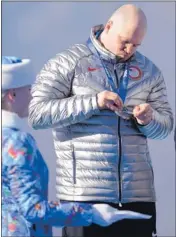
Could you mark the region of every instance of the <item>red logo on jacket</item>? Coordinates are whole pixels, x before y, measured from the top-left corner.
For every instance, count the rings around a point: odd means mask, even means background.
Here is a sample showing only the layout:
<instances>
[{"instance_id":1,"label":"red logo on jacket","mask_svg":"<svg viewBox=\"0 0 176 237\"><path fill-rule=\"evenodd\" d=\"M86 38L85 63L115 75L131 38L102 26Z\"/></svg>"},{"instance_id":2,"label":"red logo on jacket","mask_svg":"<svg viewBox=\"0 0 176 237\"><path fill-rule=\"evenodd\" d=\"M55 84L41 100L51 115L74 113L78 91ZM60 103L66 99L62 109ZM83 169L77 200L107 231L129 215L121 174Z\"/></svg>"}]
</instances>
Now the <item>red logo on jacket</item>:
<instances>
[{"instance_id":1,"label":"red logo on jacket","mask_svg":"<svg viewBox=\"0 0 176 237\"><path fill-rule=\"evenodd\" d=\"M136 66L131 65L129 68L129 77L133 80L140 80L142 77L142 72L140 68Z\"/></svg>"},{"instance_id":2,"label":"red logo on jacket","mask_svg":"<svg viewBox=\"0 0 176 237\"><path fill-rule=\"evenodd\" d=\"M102 68L98 67L100 68L88 67L88 71L92 72L93 71L100 70Z\"/></svg>"}]
</instances>

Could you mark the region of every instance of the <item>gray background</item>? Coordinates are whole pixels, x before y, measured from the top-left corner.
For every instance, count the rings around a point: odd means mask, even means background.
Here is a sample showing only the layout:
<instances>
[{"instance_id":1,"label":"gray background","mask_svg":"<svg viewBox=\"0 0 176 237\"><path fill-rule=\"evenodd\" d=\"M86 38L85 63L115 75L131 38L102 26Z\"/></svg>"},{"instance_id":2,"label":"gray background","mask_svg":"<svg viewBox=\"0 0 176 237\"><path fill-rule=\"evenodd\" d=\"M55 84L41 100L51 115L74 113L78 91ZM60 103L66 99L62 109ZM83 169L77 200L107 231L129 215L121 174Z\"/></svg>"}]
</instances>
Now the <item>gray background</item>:
<instances>
[{"instance_id":1,"label":"gray background","mask_svg":"<svg viewBox=\"0 0 176 237\"><path fill-rule=\"evenodd\" d=\"M35 73L39 72L44 63L52 56L75 43L82 42L88 38L91 26L98 24L105 23L113 11L118 7L124 3L122 2L115 3L101 2L94 3L90 2L85 3L42 2L2 2L2 55L13 55L32 59ZM167 87L169 101L175 114L175 3L171 2L136 2L136 5L140 6L146 14L148 19L148 33L142 45L139 50L155 62L157 66L161 69L164 75ZM159 236L175 236L175 154L173 136L173 132L166 140L160 141L149 141L155 174L155 182L157 194L157 225ZM51 130L43 131L31 131L37 140L38 144L50 170L50 183L49 185L50 199L55 199L55 156L52 139ZM54 228L54 234L58 236L61 231Z\"/></svg>"}]
</instances>

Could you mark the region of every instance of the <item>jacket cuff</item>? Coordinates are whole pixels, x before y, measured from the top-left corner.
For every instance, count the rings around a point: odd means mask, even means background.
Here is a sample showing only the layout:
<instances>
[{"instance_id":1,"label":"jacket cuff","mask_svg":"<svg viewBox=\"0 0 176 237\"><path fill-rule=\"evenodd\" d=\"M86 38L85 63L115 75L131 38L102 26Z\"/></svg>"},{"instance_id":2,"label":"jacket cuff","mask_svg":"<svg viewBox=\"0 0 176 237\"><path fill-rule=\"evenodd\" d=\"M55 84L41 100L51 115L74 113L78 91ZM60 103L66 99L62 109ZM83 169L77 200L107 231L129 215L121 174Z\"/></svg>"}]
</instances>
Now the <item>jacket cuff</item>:
<instances>
[{"instance_id":1,"label":"jacket cuff","mask_svg":"<svg viewBox=\"0 0 176 237\"><path fill-rule=\"evenodd\" d=\"M155 136L156 133L157 135L159 128L160 130L161 126L159 122L159 116L160 116L156 110L153 110L153 119L151 120L149 124L145 125L141 125L137 123L137 120L136 122L139 129L146 137L150 137L154 138Z\"/></svg>"},{"instance_id":2,"label":"jacket cuff","mask_svg":"<svg viewBox=\"0 0 176 237\"><path fill-rule=\"evenodd\" d=\"M61 207L64 213L65 217L66 217L64 222L64 226L88 226L92 224L93 219L93 215L92 206L89 204L79 203L73 202L75 203L69 202L68 203L64 203Z\"/></svg>"}]
</instances>

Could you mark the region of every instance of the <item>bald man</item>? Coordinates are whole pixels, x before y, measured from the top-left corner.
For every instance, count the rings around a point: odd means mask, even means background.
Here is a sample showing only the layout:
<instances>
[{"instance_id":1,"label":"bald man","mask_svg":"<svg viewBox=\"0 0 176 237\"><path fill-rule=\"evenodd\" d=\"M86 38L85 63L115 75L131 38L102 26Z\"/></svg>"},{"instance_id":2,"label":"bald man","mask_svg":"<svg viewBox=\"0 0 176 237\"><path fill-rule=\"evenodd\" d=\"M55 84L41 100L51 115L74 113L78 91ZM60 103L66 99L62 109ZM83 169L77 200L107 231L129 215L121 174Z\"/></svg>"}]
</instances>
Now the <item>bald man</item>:
<instances>
[{"instance_id":1,"label":"bald man","mask_svg":"<svg viewBox=\"0 0 176 237\"><path fill-rule=\"evenodd\" d=\"M165 85L161 70L141 53L137 51L137 47L142 43L147 30L147 21L144 12L140 9L133 5L124 5L115 11L105 25L96 26L92 28L90 36L85 44L77 44L57 55L46 63L38 76L32 90L32 99L29 110L29 121L34 129L41 129L52 128L57 159L57 172L56 183L57 197L62 201L73 201L99 203L108 203L112 206L122 210L130 210L152 215L151 220L124 220L104 228L93 225L82 229L70 228L64 229L65 236L104 237L151 237L152 233L156 233L155 226L155 194L153 170L148 146L147 139L164 139L171 132L173 125L173 116L167 100Z\"/></svg>"}]
</instances>

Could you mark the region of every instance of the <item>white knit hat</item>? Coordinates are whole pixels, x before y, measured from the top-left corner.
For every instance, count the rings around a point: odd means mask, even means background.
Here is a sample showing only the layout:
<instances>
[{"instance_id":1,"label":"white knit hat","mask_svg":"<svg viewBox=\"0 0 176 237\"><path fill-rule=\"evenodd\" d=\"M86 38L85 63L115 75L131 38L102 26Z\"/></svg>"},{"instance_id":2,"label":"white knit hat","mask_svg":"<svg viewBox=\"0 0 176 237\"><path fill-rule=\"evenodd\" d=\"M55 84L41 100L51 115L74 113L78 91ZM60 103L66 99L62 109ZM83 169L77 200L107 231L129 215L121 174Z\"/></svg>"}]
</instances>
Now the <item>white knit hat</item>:
<instances>
[{"instance_id":1,"label":"white knit hat","mask_svg":"<svg viewBox=\"0 0 176 237\"><path fill-rule=\"evenodd\" d=\"M32 68L31 61L28 59L20 59L16 57L9 57L5 56L3 57L2 58L2 88L3 92L5 90L22 87L29 85L31 85L34 83L35 79L34 73Z\"/></svg>"}]
</instances>

